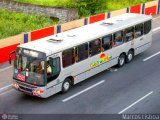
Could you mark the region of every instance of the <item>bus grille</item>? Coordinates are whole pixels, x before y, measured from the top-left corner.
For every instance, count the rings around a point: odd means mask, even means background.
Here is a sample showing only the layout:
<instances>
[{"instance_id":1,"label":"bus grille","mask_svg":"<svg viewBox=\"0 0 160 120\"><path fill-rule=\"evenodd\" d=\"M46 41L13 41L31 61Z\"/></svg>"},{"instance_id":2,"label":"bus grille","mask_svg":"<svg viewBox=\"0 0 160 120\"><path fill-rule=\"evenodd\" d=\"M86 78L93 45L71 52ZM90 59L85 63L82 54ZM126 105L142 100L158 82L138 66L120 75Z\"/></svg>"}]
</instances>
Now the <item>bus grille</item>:
<instances>
[{"instance_id":1,"label":"bus grille","mask_svg":"<svg viewBox=\"0 0 160 120\"><path fill-rule=\"evenodd\" d=\"M20 90L26 91L27 92L32 93L32 89L27 88L22 86L19 86Z\"/></svg>"},{"instance_id":2,"label":"bus grille","mask_svg":"<svg viewBox=\"0 0 160 120\"><path fill-rule=\"evenodd\" d=\"M19 81L16 82L19 84L19 90L22 91L26 92L30 94L32 94L32 90L37 87L30 85L29 85L25 83L23 83Z\"/></svg>"}]
</instances>

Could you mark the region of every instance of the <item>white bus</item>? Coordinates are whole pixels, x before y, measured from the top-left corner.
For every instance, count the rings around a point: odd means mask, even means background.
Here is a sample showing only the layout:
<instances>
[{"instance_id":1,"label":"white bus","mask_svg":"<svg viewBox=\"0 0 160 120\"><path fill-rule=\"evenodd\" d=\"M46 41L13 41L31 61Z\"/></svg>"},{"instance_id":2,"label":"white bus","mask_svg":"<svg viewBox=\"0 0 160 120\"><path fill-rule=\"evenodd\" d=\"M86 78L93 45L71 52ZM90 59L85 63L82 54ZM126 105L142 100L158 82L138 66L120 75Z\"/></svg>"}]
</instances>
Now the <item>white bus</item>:
<instances>
[{"instance_id":1,"label":"white bus","mask_svg":"<svg viewBox=\"0 0 160 120\"><path fill-rule=\"evenodd\" d=\"M90 77L115 65L121 67L126 63L131 62L134 56L144 51L151 46L152 38L152 32L151 28L152 24L152 17L146 15L130 13L127 13L122 15L91 24L78 28L64 32L35 41L24 44L19 45L17 48L14 62L13 83L14 88L27 94L39 97L46 98L52 95L61 91L64 93L68 91L72 85L74 85Z\"/></svg>"}]
</instances>

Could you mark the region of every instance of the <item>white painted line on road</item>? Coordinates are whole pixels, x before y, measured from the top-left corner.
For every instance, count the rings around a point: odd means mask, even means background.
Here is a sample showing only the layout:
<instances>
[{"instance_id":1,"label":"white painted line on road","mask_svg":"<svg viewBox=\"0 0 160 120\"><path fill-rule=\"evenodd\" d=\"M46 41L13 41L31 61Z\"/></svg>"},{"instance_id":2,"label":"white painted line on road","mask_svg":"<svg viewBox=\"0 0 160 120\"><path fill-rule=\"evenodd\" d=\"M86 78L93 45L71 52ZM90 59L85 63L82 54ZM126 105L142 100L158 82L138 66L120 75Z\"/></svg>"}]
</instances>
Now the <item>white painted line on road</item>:
<instances>
[{"instance_id":1,"label":"white painted line on road","mask_svg":"<svg viewBox=\"0 0 160 120\"><path fill-rule=\"evenodd\" d=\"M142 60L144 61L144 62L154 57L159 54L160 54L160 51L156 53Z\"/></svg>"},{"instance_id":2,"label":"white painted line on road","mask_svg":"<svg viewBox=\"0 0 160 120\"><path fill-rule=\"evenodd\" d=\"M10 89L11 87L12 89L12 84L11 84L9 85L8 85L2 88L0 88L0 93L5 91L6 90Z\"/></svg>"},{"instance_id":3,"label":"white painted line on road","mask_svg":"<svg viewBox=\"0 0 160 120\"><path fill-rule=\"evenodd\" d=\"M147 94L132 104L124 109L117 114L121 114L133 106L147 97L153 93L153 91L151 91L151 92Z\"/></svg>"},{"instance_id":4,"label":"white painted line on road","mask_svg":"<svg viewBox=\"0 0 160 120\"><path fill-rule=\"evenodd\" d=\"M0 97L1 96L10 92L14 91L14 89L10 89L10 90L0 93Z\"/></svg>"},{"instance_id":5,"label":"white painted line on road","mask_svg":"<svg viewBox=\"0 0 160 120\"><path fill-rule=\"evenodd\" d=\"M64 102L65 102L83 93L101 84L105 82L104 80L103 80L99 82L81 91L63 100L61 101Z\"/></svg>"},{"instance_id":6,"label":"white painted line on road","mask_svg":"<svg viewBox=\"0 0 160 120\"><path fill-rule=\"evenodd\" d=\"M158 27L152 30L154 32L160 30L160 27Z\"/></svg>"},{"instance_id":7,"label":"white painted line on road","mask_svg":"<svg viewBox=\"0 0 160 120\"><path fill-rule=\"evenodd\" d=\"M13 67L14 66L10 66L2 69L0 69L0 72L2 72L9 69Z\"/></svg>"}]
</instances>

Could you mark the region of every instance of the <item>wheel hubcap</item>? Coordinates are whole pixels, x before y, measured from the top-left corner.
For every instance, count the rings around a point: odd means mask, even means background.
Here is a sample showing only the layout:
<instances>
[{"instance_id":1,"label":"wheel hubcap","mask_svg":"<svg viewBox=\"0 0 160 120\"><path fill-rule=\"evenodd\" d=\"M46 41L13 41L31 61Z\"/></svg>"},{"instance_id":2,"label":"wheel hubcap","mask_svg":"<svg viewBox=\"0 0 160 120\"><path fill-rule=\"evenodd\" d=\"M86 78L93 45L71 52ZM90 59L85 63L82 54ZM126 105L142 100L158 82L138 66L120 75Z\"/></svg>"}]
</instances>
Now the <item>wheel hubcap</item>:
<instances>
[{"instance_id":1,"label":"wheel hubcap","mask_svg":"<svg viewBox=\"0 0 160 120\"><path fill-rule=\"evenodd\" d=\"M64 89L67 90L69 89L69 82L65 82L64 85Z\"/></svg>"},{"instance_id":2,"label":"wheel hubcap","mask_svg":"<svg viewBox=\"0 0 160 120\"><path fill-rule=\"evenodd\" d=\"M131 61L133 56L131 55L133 54L129 54L128 56L128 60Z\"/></svg>"},{"instance_id":3,"label":"wheel hubcap","mask_svg":"<svg viewBox=\"0 0 160 120\"><path fill-rule=\"evenodd\" d=\"M123 65L124 63L124 58L120 58L120 65Z\"/></svg>"}]
</instances>

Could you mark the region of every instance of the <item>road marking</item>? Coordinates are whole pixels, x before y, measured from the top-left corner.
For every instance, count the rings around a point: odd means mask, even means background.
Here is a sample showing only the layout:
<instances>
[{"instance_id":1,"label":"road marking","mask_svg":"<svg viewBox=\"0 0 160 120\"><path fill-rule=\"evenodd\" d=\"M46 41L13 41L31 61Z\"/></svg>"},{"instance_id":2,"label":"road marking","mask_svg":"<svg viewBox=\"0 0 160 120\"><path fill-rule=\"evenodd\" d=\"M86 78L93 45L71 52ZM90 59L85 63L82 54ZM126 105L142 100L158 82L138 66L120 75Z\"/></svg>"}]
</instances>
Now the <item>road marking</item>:
<instances>
[{"instance_id":1,"label":"road marking","mask_svg":"<svg viewBox=\"0 0 160 120\"><path fill-rule=\"evenodd\" d=\"M151 92L147 94L132 104L124 109L117 114L121 114L133 106L147 97L153 93L153 91L151 91Z\"/></svg>"},{"instance_id":2,"label":"road marking","mask_svg":"<svg viewBox=\"0 0 160 120\"><path fill-rule=\"evenodd\" d=\"M103 80L99 82L81 91L63 100L61 101L64 102L65 102L83 93L101 84L105 82L104 80Z\"/></svg>"},{"instance_id":3,"label":"road marking","mask_svg":"<svg viewBox=\"0 0 160 120\"><path fill-rule=\"evenodd\" d=\"M9 69L13 67L14 66L10 66L2 69L0 69L0 72L2 72Z\"/></svg>"},{"instance_id":4,"label":"road marking","mask_svg":"<svg viewBox=\"0 0 160 120\"><path fill-rule=\"evenodd\" d=\"M0 93L3 92L8 89L12 88L12 84L11 84L9 85L8 85L2 88L0 88Z\"/></svg>"},{"instance_id":5,"label":"road marking","mask_svg":"<svg viewBox=\"0 0 160 120\"><path fill-rule=\"evenodd\" d=\"M144 61L144 62L154 57L159 54L160 54L160 51L156 53L142 60Z\"/></svg>"},{"instance_id":6,"label":"road marking","mask_svg":"<svg viewBox=\"0 0 160 120\"><path fill-rule=\"evenodd\" d=\"M0 93L0 96L8 93L13 91L15 89L10 89L10 90Z\"/></svg>"},{"instance_id":7,"label":"road marking","mask_svg":"<svg viewBox=\"0 0 160 120\"><path fill-rule=\"evenodd\" d=\"M160 30L160 27L158 27L152 30L154 32Z\"/></svg>"}]
</instances>

